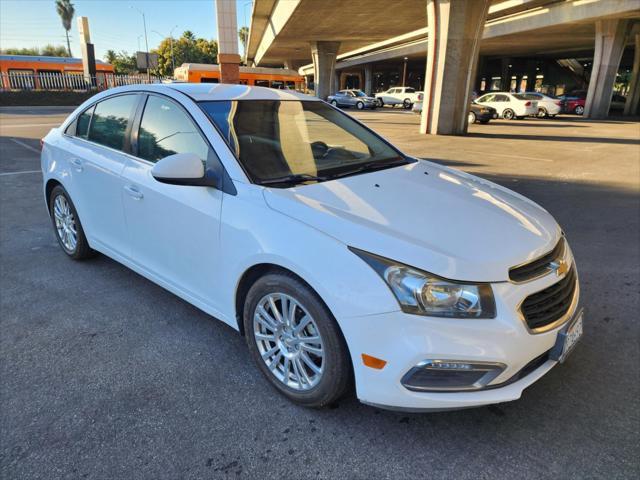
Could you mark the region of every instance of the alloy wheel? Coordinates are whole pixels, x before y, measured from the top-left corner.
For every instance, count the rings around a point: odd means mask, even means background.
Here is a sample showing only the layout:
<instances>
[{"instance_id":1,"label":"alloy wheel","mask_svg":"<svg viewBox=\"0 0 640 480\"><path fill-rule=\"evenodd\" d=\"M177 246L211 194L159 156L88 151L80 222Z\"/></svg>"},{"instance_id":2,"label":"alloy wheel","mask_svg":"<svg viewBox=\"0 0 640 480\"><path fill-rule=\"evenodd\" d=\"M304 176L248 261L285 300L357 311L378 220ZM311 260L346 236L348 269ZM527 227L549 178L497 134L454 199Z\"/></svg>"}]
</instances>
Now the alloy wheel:
<instances>
[{"instance_id":1,"label":"alloy wheel","mask_svg":"<svg viewBox=\"0 0 640 480\"><path fill-rule=\"evenodd\" d=\"M77 229L74 215L66 198L62 195L57 195L54 200L54 206L53 211L57 235L66 250L70 252L74 252L77 245Z\"/></svg>"},{"instance_id":2,"label":"alloy wheel","mask_svg":"<svg viewBox=\"0 0 640 480\"><path fill-rule=\"evenodd\" d=\"M472 112L469 112L468 117L468 123L471 124L475 123L476 119L476 115Z\"/></svg>"},{"instance_id":3,"label":"alloy wheel","mask_svg":"<svg viewBox=\"0 0 640 480\"><path fill-rule=\"evenodd\" d=\"M271 293L263 297L256 306L253 317L253 334L261 358L273 376L286 386L297 391L306 391L316 386L321 380L325 365L325 351L320 332L313 317L294 297L281 293Z\"/></svg>"}]
</instances>

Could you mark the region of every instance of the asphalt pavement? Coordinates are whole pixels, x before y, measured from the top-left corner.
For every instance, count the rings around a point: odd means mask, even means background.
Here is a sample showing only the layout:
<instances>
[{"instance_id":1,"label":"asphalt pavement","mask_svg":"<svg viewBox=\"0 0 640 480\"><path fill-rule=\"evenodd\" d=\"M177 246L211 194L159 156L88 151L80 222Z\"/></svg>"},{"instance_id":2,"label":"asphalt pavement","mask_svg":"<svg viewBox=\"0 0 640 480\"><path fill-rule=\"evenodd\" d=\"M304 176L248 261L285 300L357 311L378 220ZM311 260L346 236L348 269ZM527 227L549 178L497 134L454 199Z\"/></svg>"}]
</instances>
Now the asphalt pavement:
<instances>
[{"instance_id":1,"label":"asphalt pavement","mask_svg":"<svg viewBox=\"0 0 640 480\"><path fill-rule=\"evenodd\" d=\"M352 395L326 411L295 407L270 387L252 363L243 340L234 330L103 255L86 262L71 262L58 247L44 206L39 169L39 139L66 116L67 109L0 108L0 477L8 479L252 478L393 479L424 478L477 479L640 478L640 426L640 125L629 121L590 122L579 119L500 121L471 127L471 134L465 138L419 136L416 116L399 110L356 114L408 152L493 179L541 203L563 225L578 261L585 311L585 336L567 361L527 389L519 401L476 409L428 414L393 413L362 405Z\"/></svg>"}]
</instances>

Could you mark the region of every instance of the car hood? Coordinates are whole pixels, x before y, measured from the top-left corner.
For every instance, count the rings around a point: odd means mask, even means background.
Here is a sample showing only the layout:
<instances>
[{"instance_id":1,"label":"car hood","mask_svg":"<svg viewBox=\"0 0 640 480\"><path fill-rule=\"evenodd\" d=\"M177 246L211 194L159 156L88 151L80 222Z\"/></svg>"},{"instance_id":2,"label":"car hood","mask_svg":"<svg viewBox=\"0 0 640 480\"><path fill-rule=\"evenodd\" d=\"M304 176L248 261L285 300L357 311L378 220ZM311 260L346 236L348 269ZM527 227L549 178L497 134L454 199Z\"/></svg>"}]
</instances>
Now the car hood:
<instances>
[{"instance_id":1,"label":"car hood","mask_svg":"<svg viewBox=\"0 0 640 480\"><path fill-rule=\"evenodd\" d=\"M264 192L265 201L273 209L309 225L337 239L345 244L425 270L448 279L486 282L507 281L510 267L529 261L551 250L561 235L561 230L549 213L533 202L514 192L482 179L426 161L420 161L407 165L330 181L284 189L266 188Z\"/></svg>"}]
</instances>

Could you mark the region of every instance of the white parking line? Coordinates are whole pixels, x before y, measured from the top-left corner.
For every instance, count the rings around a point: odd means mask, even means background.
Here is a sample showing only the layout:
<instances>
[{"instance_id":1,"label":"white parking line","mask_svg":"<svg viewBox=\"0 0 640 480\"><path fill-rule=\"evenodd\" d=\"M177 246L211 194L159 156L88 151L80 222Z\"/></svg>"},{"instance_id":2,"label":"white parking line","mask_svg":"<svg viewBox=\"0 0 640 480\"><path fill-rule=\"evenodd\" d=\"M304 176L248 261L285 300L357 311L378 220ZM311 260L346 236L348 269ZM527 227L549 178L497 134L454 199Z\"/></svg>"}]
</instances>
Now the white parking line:
<instances>
[{"instance_id":1,"label":"white parking line","mask_svg":"<svg viewBox=\"0 0 640 480\"><path fill-rule=\"evenodd\" d=\"M35 153L40 154L40 150L27 144L27 143L21 141L13 138L9 138L9 140Z\"/></svg>"},{"instance_id":2,"label":"white parking line","mask_svg":"<svg viewBox=\"0 0 640 480\"><path fill-rule=\"evenodd\" d=\"M22 174L41 173L43 173L39 170L33 170L29 171L20 171L10 172L0 173L0 176L6 176Z\"/></svg>"},{"instance_id":3,"label":"white parking line","mask_svg":"<svg viewBox=\"0 0 640 480\"><path fill-rule=\"evenodd\" d=\"M30 124L14 124L8 125L2 124L5 122L0 121L0 128L4 129L13 128L39 127L48 126L55 127L60 125L62 123L52 123Z\"/></svg>"}]
</instances>

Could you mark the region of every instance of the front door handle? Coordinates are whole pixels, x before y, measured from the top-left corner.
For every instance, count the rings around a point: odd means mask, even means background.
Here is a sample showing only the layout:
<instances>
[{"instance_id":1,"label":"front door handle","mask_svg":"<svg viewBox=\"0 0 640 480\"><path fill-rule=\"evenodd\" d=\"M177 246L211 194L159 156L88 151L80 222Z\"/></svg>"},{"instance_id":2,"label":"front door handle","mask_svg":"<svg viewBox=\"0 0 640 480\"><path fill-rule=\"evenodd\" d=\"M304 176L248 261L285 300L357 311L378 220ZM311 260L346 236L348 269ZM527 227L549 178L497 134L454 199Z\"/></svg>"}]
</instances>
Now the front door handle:
<instances>
[{"instance_id":1,"label":"front door handle","mask_svg":"<svg viewBox=\"0 0 640 480\"><path fill-rule=\"evenodd\" d=\"M73 167L76 171L81 172L83 171L83 164L81 160L77 158L74 158L70 160L70 162L73 166Z\"/></svg>"},{"instance_id":2,"label":"front door handle","mask_svg":"<svg viewBox=\"0 0 640 480\"><path fill-rule=\"evenodd\" d=\"M141 200L144 196L142 192L140 192L136 186L130 185L128 185L124 187L125 191L133 198L137 200Z\"/></svg>"}]
</instances>

